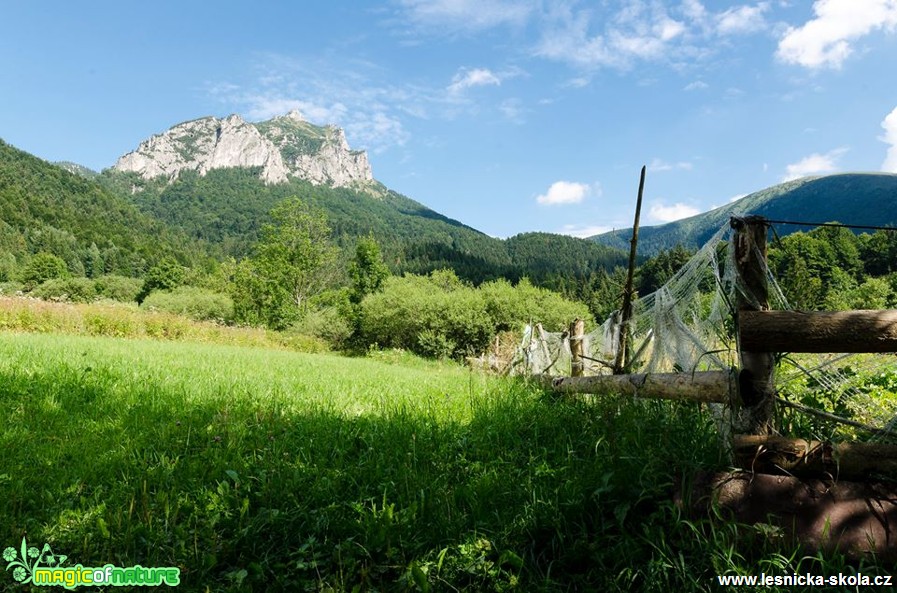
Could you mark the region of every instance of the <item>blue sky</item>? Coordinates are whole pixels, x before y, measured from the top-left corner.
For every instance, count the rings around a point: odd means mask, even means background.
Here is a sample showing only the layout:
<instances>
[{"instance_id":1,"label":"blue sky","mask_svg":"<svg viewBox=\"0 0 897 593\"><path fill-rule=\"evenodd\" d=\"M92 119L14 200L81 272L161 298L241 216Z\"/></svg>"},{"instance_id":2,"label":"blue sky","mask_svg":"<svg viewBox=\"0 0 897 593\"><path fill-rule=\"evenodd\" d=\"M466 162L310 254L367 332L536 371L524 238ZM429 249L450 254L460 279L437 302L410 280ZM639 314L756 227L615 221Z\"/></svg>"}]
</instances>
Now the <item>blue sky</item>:
<instances>
[{"instance_id":1,"label":"blue sky","mask_svg":"<svg viewBox=\"0 0 897 593\"><path fill-rule=\"evenodd\" d=\"M734 198L797 176L847 171L897 171L897 0L846 0L733 2L681 1L398 0L387 2L170 2L49 2L36 0L6 3L0 23L0 138L46 160L72 160L96 169L108 167L142 140L185 120L238 113L250 120L266 119L297 108L312 122L342 125L353 148L367 149L376 179L436 210L500 238L536 230L583 235L631 225L640 166L648 166L643 222L656 224L722 205Z\"/></svg>"}]
</instances>

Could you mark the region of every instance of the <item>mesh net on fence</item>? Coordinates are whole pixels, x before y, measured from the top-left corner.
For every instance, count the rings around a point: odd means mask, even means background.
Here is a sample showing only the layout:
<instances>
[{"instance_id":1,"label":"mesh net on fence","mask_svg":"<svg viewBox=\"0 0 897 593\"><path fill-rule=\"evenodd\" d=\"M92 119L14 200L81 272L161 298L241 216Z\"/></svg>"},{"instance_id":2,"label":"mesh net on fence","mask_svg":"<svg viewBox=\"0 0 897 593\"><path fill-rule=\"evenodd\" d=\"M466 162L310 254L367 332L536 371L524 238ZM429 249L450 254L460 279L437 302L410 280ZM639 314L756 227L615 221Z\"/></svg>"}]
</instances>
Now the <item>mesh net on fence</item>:
<instances>
[{"instance_id":1,"label":"mesh net on fence","mask_svg":"<svg viewBox=\"0 0 897 593\"><path fill-rule=\"evenodd\" d=\"M652 294L639 297L633 302L633 314L628 326L631 371L640 373L689 372L708 370L727 370L738 365L734 319L737 297L751 298L741 285L736 270L730 227L726 224L665 284ZM786 432L797 431L820 440L895 440L897 432L897 356L890 354L783 354L779 356L776 375L776 389L780 400L778 425ZM572 359L569 336L566 332L548 332L538 325L528 325L510 369L512 373L563 376L570 375ZM620 311L616 311L599 326L583 336L584 375L611 374L614 365L622 332ZM772 272L767 265L768 305L773 310L791 310ZM847 418L847 424L832 418Z\"/></svg>"}]
</instances>

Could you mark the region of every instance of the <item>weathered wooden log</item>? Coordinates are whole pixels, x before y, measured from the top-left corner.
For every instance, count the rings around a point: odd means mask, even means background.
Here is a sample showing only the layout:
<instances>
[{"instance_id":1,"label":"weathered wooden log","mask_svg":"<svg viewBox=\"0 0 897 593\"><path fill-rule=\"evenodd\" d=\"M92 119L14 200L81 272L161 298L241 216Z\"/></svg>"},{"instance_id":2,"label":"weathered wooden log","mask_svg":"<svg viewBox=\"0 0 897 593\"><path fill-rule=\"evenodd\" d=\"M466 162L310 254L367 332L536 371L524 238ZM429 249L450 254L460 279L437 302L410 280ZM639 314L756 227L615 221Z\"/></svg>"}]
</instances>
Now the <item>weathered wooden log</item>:
<instances>
[{"instance_id":1,"label":"weathered wooden log","mask_svg":"<svg viewBox=\"0 0 897 593\"><path fill-rule=\"evenodd\" d=\"M744 469L760 473L786 474L801 477L832 477L838 479L860 479L878 475L897 476L897 446L871 443L848 443L834 444L811 440L755 435L739 435L734 438L733 446L736 463Z\"/></svg>"},{"instance_id":2,"label":"weathered wooden log","mask_svg":"<svg viewBox=\"0 0 897 593\"><path fill-rule=\"evenodd\" d=\"M774 430L775 394L774 376L775 362L773 354L766 350L757 351L746 347L739 336L739 356L742 370L739 375L739 397L743 404L732 420L736 431L753 434L769 434ZM736 271L738 276L737 306L739 318L743 315L768 309L768 289L766 272L767 240L768 223L761 217L752 216L744 218L733 218L730 224L735 231L733 238Z\"/></svg>"},{"instance_id":3,"label":"weathered wooden log","mask_svg":"<svg viewBox=\"0 0 897 593\"><path fill-rule=\"evenodd\" d=\"M728 371L704 371L692 373L665 373L651 374L605 375L585 377L542 377L543 383L558 393L571 394L622 395L655 399L683 400L712 403L730 403L730 399L735 392L735 381L734 374Z\"/></svg>"},{"instance_id":4,"label":"weathered wooden log","mask_svg":"<svg viewBox=\"0 0 897 593\"><path fill-rule=\"evenodd\" d=\"M580 319L576 319L570 324L569 331L569 340L571 352L571 375L574 377L582 377L584 374L584 329L584 320Z\"/></svg>"},{"instance_id":5,"label":"weathered wooden log","mask_svg":"<svg viewBox=\"0 0 897 593\"><path fill-rule=\"evenodd\" d=\"M766 311L742 311L739 315L739 331L742 349L758 352L792 352L815 353L840 352L873 353L897 352L897 310L855 310L834 312Z\"/></svg>"}]
</instances>

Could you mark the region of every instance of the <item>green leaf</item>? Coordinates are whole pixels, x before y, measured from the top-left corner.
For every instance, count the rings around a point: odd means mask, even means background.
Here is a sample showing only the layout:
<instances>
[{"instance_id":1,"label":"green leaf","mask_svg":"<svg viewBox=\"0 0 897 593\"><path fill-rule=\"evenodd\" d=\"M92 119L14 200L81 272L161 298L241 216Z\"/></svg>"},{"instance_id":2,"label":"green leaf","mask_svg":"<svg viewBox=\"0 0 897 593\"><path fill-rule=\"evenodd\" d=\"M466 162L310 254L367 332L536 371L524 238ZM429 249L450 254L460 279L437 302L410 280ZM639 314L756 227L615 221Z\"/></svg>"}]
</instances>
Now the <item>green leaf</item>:
<instances>
[{"instance_id":1,"label":"green leaf","mask_svg":"<svg viewBox=\"0 0 897 593\"><path fill-rule=\"evenodd\" d=\"M413 579L418 588L424 593L428 593L430 586L426 573L424 572L416 562L411 562L410 571Z\"/></svg>"},{"instance_id":2,"label":"green leaf","mask_svg":"<svg viewBox=\"0 0 897 593\"><path fill-rule=\"evenodd\" d=\"M501 555L499 559L499 564L504 565L508 565L518 571L522 569L524 562L522 558L514 552L510 550L506 550Z\"/></svg>"}]
</instances>

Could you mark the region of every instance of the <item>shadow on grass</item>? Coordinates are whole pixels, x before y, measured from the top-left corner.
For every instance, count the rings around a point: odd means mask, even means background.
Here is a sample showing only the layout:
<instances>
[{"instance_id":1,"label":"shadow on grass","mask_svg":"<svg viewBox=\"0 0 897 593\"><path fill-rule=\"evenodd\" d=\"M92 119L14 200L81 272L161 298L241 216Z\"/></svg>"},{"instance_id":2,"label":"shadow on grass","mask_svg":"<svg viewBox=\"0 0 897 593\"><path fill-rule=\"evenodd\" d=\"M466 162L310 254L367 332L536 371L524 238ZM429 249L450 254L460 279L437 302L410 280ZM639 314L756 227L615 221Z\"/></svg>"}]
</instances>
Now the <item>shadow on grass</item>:
<instances>
[{"instance_id":1,"label":"shadow on grass","mask_svg":"<svg viewBox=\"0 0 897 593\"><path fill-rule=\"evenodd\" d=\"M697 536L693 525L679 519L670 500L670 488L684 472L719 464L715 436L697 407L613 399L591 406L551 401L523 382L507 381L500 390L474 398L472 420L464 423L398 406L379 414L355 415L323 405L297 412L275 400L257 401L247 394L211 393L202 403L186 405L183 396L151 384L134 386L123 400L120 383L127 378L108 369L89 371L56 366L51 373L0 373L0 402L7 417L0 434L1 547L19 542L24 533L35 546L46 542L81 565L176 566L182 570L182 590L361 590L659 590L708 589L720 557L738 533L717 542Z\"/></svg>"}]
</instances>

